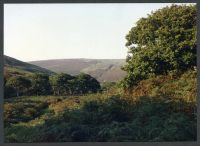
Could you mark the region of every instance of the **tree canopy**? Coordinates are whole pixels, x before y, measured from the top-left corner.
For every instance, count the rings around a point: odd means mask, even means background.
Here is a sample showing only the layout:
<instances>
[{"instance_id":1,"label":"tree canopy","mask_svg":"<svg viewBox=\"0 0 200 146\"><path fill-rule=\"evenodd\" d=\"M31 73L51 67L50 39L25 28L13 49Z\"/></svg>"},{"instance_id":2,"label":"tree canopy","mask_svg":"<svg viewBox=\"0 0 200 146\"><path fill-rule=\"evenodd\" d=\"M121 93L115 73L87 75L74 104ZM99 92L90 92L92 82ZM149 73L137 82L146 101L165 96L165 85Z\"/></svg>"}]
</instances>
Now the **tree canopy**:
<instances>
[{"instance_id":1,"label":"tree canopy","mask_svg":"<svg viewBox=\"0 0 200 146\"><path fill-rule=\"evenodd\" d=\"M99 82L97 80L91 76L87 74L81 73L81 74L77 76L77 83L79 90L79 91L81 94L86 93L95 93L100 90L101 87Z\"/></svg>"},{"instance_id":2,"label":"tree canopy","mask_svg":"<svg viewBox=\"0 0 200 146\"><path fill-rule=\"evenodd\" d=\"M72 86L70 80L74 79L74 77L68 74L62 73L58 74L57 74L51 77L51 84L53 91L55 95L66 95L72 92L71 91Z\"/></svg>"},{"instance_id":3,"label":"tree canopy","mask_svg":"<svg viewBox=\"0 0 200 146\"><path fill-rule=\"evenodd\" d=\"M122 84L124 88L129 88L137 84L140 80L148 78L152 76L163 74L167 74L172 71L175 72L182 72L196 66L196 60L197 38L197 12L196 5L189 5L191 6L183 5L172 5L171 7L167 7L163 8L151 13L147 18L141 18L136 24L136 26L132 27L126 36L126 45L129 50L126 61L127 62L123 69L123 70L127 71L127 75L123 81Z\"/></svg>"},{"instance_id":4,"label":"tree canopy","mask_svg":"<svg viewBox=\"0 0 200 146\"><path fill-rule=\"evenodd\" d=\"M87 74L82 73L76 76L72 76L64 73L60 73L62 74L57 74L51 77L51 84L53 91L55 95L67 95L78 94L95 93L100 90L100 83L94 78Z\"/></svg>"},{"instance_id":5,"label":"tree canopy","mask_svg":"<svg viewBox=\"0 0 200 146\"><path fill-rule=\"evenodd\" d=\"M11 91L16 93L16 96L20 96L18 95L23 94L26 92L27 92L28 88L30 88L31 84L31 81L26 78L27 77L17 76L16 77L14 76L10 78L9 79L6 83L6 85L5 85L7 90L4 91L10 92ZM5 93L7 95L11 93Z\"/></svg>"},{"instance_id":6,"label":"tree canopy","mask_svg":"<svg viewBox=\"0 0 200 146\"><path fill-rule=\"evenodd\" d=\"M32 86L32 93L38 95L47 95L51 93L51 86L49 80L49 76L45 74L37 74L39 73L35 74L31 76Z\"/></svg>"}]
</instances>

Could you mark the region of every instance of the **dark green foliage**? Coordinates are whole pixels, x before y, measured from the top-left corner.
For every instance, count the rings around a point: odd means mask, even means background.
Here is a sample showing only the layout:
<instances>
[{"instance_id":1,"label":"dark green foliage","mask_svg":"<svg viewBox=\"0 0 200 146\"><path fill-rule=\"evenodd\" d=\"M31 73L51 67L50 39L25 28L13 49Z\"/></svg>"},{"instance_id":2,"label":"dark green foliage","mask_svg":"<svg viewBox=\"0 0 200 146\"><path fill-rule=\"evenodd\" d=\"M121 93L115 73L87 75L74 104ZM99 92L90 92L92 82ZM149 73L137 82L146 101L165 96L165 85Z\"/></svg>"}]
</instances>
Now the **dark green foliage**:
<instances>
[{"instance_id":1,"label":"dark green foliage","mask_svg":"<svg viewBox=\"0 0 200 146\"><path fill-rule=\"evenodd\" d=\"M16 76L12 77L10 77L7 81L5 87L6 87L5 89L5 93L6 91L5 95L9 95L7 94L11 95L14 94L14 93L16 93L15 96L26 95L31 85L31 81L25 77L19 76L14 77ZM9 91L13 91L12 93L13 94L9 93L7 92L11 92ZM14 92L14 89L16 91Z\"/></svg>"},{"instance_id":2,"label":"dark green foliage","mask_svg":"<svg viewBox=\"0 0 200 146\"><path fill-rule=\"evenodd\" d=\"M150 78L151 76L169 73L171 71L182 72L196 65L196 59L197 27L196 23L197 19L197 14L196 5L191 6L181 5L173 5L170 7L166 7L162 9L158 10L154 12L146 18L141 18L137 23L137 25L130 30L126 37L127 41L126 45L129 49L129 53L127 57L127 64L122 68L128 73L126 77L122 83L125 88L129 88L133 86L143 79Z\"/></svg>"},{"instance_id":3,"label":"dark green foliage","mask_svg":"<svg viewBox=\"0 0 200 146\"><path fill-rule=\"evenodd\" d=\"M54 75L49 77L50 76L46 74L36 73L38 74L33 74L25 76L19 75L21 76L14 76L9 78L5 80L4 91L5 97L9 97L27 95L48 95L52 94L57 95L81 95L91 93L97 93L101 88L100 83L94 78L89 75L83 73L79 75L75 76L68 75L63 73Z\"/></svg>"},{"instance_id":4,"label":"dark green foliage","mask_svg":"<svg viewBox=\"0 0 200 146\"><path fill-rule=\"evenodd\" d=\"M195 140L197 137L196 138L197 132L197 124L196 126L197 121L194 119L193 118L194 122L192 123L190 117L189 117L183 113L172 113L169 117L164 123L164 130L160 133L160 137L158 137L155 139L162 141L178 141L190 140L190 139L192 136Z\"/></svg>"},{"instance_id":5,"label":"dark green foliage","mask_svg":"<svg viewBox=\"0 0 200 146\"><path fill-rule=\"evenodd\" d=\"M7 98L16 96L16 94L17 94L15 89L11 86L7 85L4 85L4 97Z\"/></svg>"},{"instance_id":6,"label":"dark green foliage","mask_svg":"<svg viewBox=\"0 0 200 146\"><path fill-rule=\"evenodd\" d=\"M71 76L67 74L62 73L60 74L59 74L52 76L51 81L52 88L54 93L54 95L73 95L80 94L95 93L101 89L99 82L94 78L89 75L83 73L77 76Z\"/></svg>"},{"instance_id":7,"label":"dark green foliage","mask_svg":"<svg viewBox=\"0 0 200 146\"><path fill-rule=\"evenodd\" d=\"M71 93L72 91L72 86L70 82L73 78L74 80L74 77L70 75L62 73L60 74L59 74L52 76L51 81L51 85L55 96L56 95L67 95Z\"/></svg>"},{"instance_id":8,"label":"dark green foliage","mask_svg":"<svg viewBox=\"0 0 200 146\"><path fill-rule=\"evenodd\" d=\"M76 77L77 79L77 85L79 86L77 86L79 90L78 92L82 94L89 93L95 93L100 90L101 87L98 81L94 78L87 74L82 73Z\"/></svg>"},{"instance_id":9,"label":"dark green foliage","mask_svg":"<svg viewBox=\"0 0 200 146\"><path fill-rule=\"evenodd\" d=\"M132 109L128 103L129 102L125 100L122 98L121 100L120 96L112 96L114 97L109 97L111 98L102 105L102 109L100 114L102 114L104 118L102 118L102 122L107 123L108 121L108 123L112 121L122 122L125 121L129 121L131 119L132 115Z\"/></svg>"},{"instance_id":10,"label":"dark green foliage","mask_svg":"<svg viewBox=\"0 0 200 146\"><path fill-rule=\"evenodd\" d=\"M46 74L33 74L31 77L32 84L31 91L31 95L47 95L51 94L51 86L49 80L49 76Z\"/></svg>"}]
</instances>

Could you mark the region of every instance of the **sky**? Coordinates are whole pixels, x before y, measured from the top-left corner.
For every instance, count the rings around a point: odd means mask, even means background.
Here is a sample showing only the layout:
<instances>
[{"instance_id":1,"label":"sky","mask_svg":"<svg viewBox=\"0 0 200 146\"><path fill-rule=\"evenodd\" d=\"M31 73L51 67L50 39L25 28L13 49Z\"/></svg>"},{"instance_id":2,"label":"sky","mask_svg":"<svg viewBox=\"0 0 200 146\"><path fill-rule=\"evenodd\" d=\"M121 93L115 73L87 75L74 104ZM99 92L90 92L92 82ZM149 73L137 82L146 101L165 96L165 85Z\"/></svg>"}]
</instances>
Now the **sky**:
<instances>
[{"instance_id":1,"label":"sky","mask_svg":"<svg viewBox=\"0 0 200 146\"><path fill-rule=\"evenodd\" d=\"M130 4L125 4L4 4L4 54L23 61L29 61L53 59L81 58L100 59L125 59L127 54L128 49L125 46L126 41L125 36L140 18L145 17L153 11L172 4L168 3L146 4L142 3L134 4L135 3Z\"/></svg>"}]
</instances>

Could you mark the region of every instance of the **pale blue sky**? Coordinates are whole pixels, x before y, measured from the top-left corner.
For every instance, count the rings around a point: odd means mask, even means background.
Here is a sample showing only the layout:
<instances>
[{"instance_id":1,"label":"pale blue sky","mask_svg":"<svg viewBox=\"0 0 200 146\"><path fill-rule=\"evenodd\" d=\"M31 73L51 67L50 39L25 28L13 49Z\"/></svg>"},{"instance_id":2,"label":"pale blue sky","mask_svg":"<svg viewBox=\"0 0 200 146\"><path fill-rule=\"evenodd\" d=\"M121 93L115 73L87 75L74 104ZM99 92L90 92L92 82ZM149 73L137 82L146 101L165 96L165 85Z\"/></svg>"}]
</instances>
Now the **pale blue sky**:
<instances>
[{"instance_id":1,"label":"pale blue sky","mask_svg":"<svg viewBox=\"0 0 200 146\"><path fill-rule=\"evenodd\" d=\"M161 4L5 4L4 11L4 54L24 61L42 60L49 59L79 58L111 59L124 59L127 53L127 49L125 46L125 36L131 28L141 17L145 17L153 11L171 4L163 3Z\"/></svg>"}]
</instances>

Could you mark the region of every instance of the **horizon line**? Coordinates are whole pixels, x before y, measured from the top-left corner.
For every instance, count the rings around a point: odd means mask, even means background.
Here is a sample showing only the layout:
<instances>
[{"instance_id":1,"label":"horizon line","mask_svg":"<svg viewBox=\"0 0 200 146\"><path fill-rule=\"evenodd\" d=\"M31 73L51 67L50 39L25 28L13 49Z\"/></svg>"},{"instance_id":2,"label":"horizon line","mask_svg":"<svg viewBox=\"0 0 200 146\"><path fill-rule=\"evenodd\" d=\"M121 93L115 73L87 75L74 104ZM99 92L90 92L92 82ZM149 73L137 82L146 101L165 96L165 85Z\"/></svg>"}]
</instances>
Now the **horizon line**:
<instances>
[{"instance_id":1,"label":"horizon line","mask_svg":"<svg viewBox=\"0 0 200 146\"><path fill-rule=\"evenodd\" d=\"M43 59L39 60L27 61L28 62L40 61L44 61L57 60L71 60L75 59L73 60L77 59L88 60L124 60L127 58L58 58L56 59Z\"/></svg>"},{"instance_id":2,"label":"horizon line","mask_svg":"<svg viewBox=\"0 0 200 146\"><path fill-rule=\"evenodd\" d=\"M9 56L5 54L3 55L9 57L25 62L30 62L43 61L58 60L63 60L72 59L70 60L76 59L91 60L125 60L126 58L127 57L123 58L81 58L83 57L79 58L78 57L76 58L56 58L44 59L32 60L26 61L16 58L12 56Z\"/></svg>"}]
</instances>

